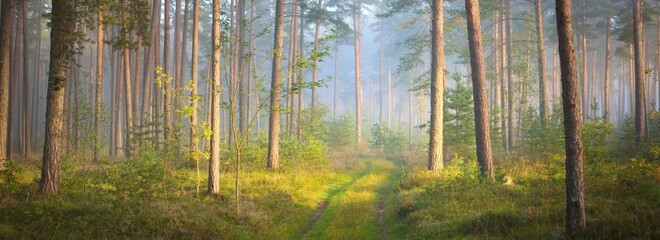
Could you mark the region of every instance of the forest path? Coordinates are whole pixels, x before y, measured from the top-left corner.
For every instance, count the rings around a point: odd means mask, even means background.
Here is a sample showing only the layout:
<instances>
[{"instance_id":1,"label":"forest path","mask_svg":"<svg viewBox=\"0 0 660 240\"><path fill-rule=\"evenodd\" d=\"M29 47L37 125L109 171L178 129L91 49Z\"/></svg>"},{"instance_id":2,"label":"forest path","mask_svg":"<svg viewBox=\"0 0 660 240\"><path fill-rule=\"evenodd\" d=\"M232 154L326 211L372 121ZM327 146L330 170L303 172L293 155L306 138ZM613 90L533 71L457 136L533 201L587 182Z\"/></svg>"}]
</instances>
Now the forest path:
<instances>
[{"instance_id":1,"label":"forest path","mask_svg":"<svg viewBox=\"0 0 660 240\"><path fill-rule=\"evenodd\" d=\"M387 160L360 158L355 161L362 161L366 166L365 170L354 173L351 180L328 191L328 195L324 201L320 203L316 210L300 233L300 239L386 239L390 236L388 226L394 219L395 214L393 206L396 196L397 184L402 174L400 164Z\"/></svg>"}]
</instances>

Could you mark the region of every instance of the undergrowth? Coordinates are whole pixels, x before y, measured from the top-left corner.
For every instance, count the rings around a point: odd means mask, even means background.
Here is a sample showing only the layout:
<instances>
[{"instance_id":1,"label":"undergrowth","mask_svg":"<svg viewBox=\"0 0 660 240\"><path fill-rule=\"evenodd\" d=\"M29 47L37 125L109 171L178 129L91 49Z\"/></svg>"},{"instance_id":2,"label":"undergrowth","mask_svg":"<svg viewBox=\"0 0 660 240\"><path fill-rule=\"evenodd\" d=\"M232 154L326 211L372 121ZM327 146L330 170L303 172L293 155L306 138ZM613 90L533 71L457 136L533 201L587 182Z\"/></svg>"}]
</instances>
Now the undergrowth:
<instances>
[{"instance_id":1,"label":"undergrowth","mask_svg":"<svg viewBox=\"0 0 660 240\"><path fill-rule=\"evenodd\" d=\"M564 165L561 155L555 155L549 159L538 161L516 160L497 162L496 181L490 182L480 179L477 165L457 162L446 167L439 173L432 173L418 167L407 172L399 184L399 195L397 201L397 214L409 227L405 239L481 239L486 238L509 239L565 239L565 204ZM587 230L579 237L587 239L628 239L632 238L651 239L660 239L660 165L656 162L649 162L638 158L623 162L602 162L585 167L586 181Z\"/></svg>"},{"instance_id":2,"label":"undergrowth","mask_svg":"<svg viewBox=\"0 0 660 240\"><path fill-rule=\"evenodd\" d=\"M234 206L234 174L225 164L221 177L221 193L216 196L204 194L204 189L197 195L197 182L206 187L206 177L205 170L199 179L195 168L186 162L172 162L166 170L159 153L143 151L140 156L129 161L98 163L87 170L76 166L76 161L65 160L62 170L62 193L55 197L43 197L37 193L38 165L17 166L12 163L0 176L0 239L208 239L286 239L295 238L327 191L333 183L347 176L331 169L326 160L311 160L304 164L298 164L302 159L285 161L287 166L278 171L267 170L260 164L246 162L241 177L241 211L237 212Z\"/></svg>"}]
</instances>

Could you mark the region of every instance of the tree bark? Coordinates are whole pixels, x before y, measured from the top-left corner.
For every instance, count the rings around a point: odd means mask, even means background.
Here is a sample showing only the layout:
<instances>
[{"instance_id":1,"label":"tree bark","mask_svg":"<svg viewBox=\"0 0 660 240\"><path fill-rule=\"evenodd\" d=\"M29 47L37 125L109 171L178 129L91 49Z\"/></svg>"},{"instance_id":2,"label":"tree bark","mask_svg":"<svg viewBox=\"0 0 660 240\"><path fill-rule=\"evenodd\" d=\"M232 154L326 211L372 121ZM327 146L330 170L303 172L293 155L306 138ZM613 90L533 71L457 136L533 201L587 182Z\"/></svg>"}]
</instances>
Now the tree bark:
<instances>
[{"instance_id":1,"label":"tree bark","mask_svg":"<svg viewBox=\"0 0 660 240\"><path fill-rule=\"evenodd\" d=\"M545 55L546 57L543 29L543 10L541 4L541 0L535 0L536 23L537 37L537 45L538 55L537 57L539 70L539 110L541 121L542 126L544 127L546 122L547 114L547 98L546 77L546 72Z\"/></svg>"},{"instance_id":2,"label":"tree bark","mask_svg":"<svg viewBox=\"0 0 660 240\"><path fill-rule=\"evenodd\" d=\"M339 58L339 41L335 39L335 47L334 62L333 93L333 116L334 118L337 114L338 90L338 83L337 85L338 80L338 76Z\"/></svg>"},{"instance_id":3,"label":"tree bark","mask_svg":"<svg viewBox=\"0 0 660 240\"><path fill-rule=\"evenodd\" d=\"M271 81L270 106L269 133L267 166L268 168L277 169L279 168L279 129L280 93L281 83L282 61L283 41L284 22L283 20L284 10L284 0L276 0L276 15L273 52L274 52L272 67Z\"/></svg>"},{"instance_id":4,"label":"tree bark","mask_svg":"<svg viewBox=\"0 0 660 240\"><path fill-rule=\"evenodd\" d=\"M391 127L392 106L391 105L392 100L391 87L391 67L389 59L388 58L387 81L387 126L388 128Z\"/></svg>"},{"instance_id":5,"label":"tree bark","mask_svg":"<svg viewBox=\"0 0 660 240\"><path fill-rule=\"evenodd\" d=\"M380 35L380 53L379 76L379 92L378 96L379 112L379 125L383 125L384 118L383 113L383 96L384 88L383 84L384 80L384 23L382 19L379 24L380 31L379 35Z\"/></svg>"},{"instance_id":6,"label":"tree bark","mask_svg":"<svg viewBox=\"0 0 660 240\"><path fill-rule=\"evenodd\" d=\"M557 25L558 31L560 61L562 88L562 96L564 116L565 147L566 153L566 217L567 231L569 235L574 235L586 228L586 223L584 193L583 152L583 148L581 138L581 122L578 95L578 85L577 70L573 43L572 0L556 0Z\"/></svg>"},{"instance_id":7,"label":"tree bark","mask_svg":"<svg viewBox=\"0 0 660 240\"><path fill-rule=\"evenodd\" d=\"M485 65L483 49L483 41L481 31L481 24L479 4L479 0L466 0L465 3L467 15L467 25L468 37L470 48L470 64L472 72L473 96L474 104L477 156L482 175L493 180L493 169L489 121L490 121L488 109L485 73Z\"/></svg>"},{"instance_id":8,"label":"tree bark","mask_svg":"<svg viewBox=\"0 0 660 240\"><path fill-rule=\"evenodd\" d=\"M23 99L24 108L23 111L23 135L22 154L25 160L31 152L31 131L30 126L31 120L29 103L30 99L29 88L30 90L29 75L30 77L29 62L29 54L28 31L27 27L28 17L28 0L23 0L22 8L23 22L22 20L23 28L22 26L23 32L22 38L23 42Z\"/></svg>"},{"instance_id":9,"label":"tree bark","mask_svg":"<svg viewBox=\"0 0 660 240\"><path fill-rule=\"evenodd\" d=\"M604 110L603 119L606 123L611 121L610 116L610 60L611 40L610 42L611 25L611 21L609 11L606 17L606 50L604 76L604 101L603 99ZM609 1L608 4L609 6Z\"/></svg>"},{"instance_id":10,"label":"tree bark","mask_svg":"<svg viewBox=\"0 0 660 240\"><path fill-rule=\"evenodd\" d=\"M58 193L60 189L60 162L65 150L64 111L65 85L66 85L70 61L72 57L76 39L71 37L75 34L76 28L76 18L72 16L75 9L75 1L71 0L53 0L52 4L51 21L51 42L48 89L47 99L46 122L46 127L41 176L39 187L39 191L44 194L49 195Z\"/></svg>"},{"instance_id":11,"label":"tree bark","mask_svg":"<svg viewBox=\"0 0 660 240\"><path fill-rule=\"evenodd\" d=\"M171 0L165 0L164 5L164 27L163 29L164 33L163 48L163 73L167 75L167 79L162 83L163 85L162 103L164 104L164 137L165 141L169 141L171 138L172 116L171 103L172 90L170 86L171 84L169 80L171 76L170 71L170 42L170 4Z\"/></svg>"},{"instance_id":12,"label":"tree bark","mask_svg":"<svg viewBox=\"0 0 660 240\"><path fill-rule=\"evenodd\" d=\"M354 8L353 17L353 22L355 34L354 38L355 62L355 85L356 107L356 142L357 146L361 146L363 142L362 135L362 103L361 70L361 32L360 23L361 5L360 0L353 0Z\"/></svg>"},{"instance_id":13,"label":"tree bark","mask_svg":"<svg viewBox=\"0 0 660 240\"><path fill-rule=\"evenodd\" d=\"M445 78L444 71L445 66L444 57L444 13L443 0L433 0L432 5L432 27L431 66L431 105L430 128L429 155L427 166L428 170L436 172L443 168L443 126L444 96L443 79Z\"/></svg>"},{"instance_id":14,"label":"tree bark","mask_svg":"<svg viewBox=\"0 0 660 240\"><path fill-rule=\"evenodd\" d=\"M321 18L316 20L315 26L314 45L314 67L312 75L311 110L313 116L314 111L315 111L317 95L316 84L318 76L318 54L320 31ZM317 0L317 9L322 9L323 5L323 0ZM381 114L382 110L381 108ZM382 73L382 68L381 71ZM381 117L382 118L382 113Z\"/></svg>"},{"instance_id":15,"label":"tree bark","mask_svg":"<svg viewBox=\"0 0 660 240\"><path fill-rule=\"evenodd\" d=\"M99 157L101 145L102 138L101 137L101 116L103 105L102 106L103 96L103 43L104 35L103 28L104 30L103 19L103 9L102 0L98 0L99 8L97 11L97 37L96 46L97 50L96 63L96 75L95 98L95 105L94 128L95 129L94 136L94 150L93 155L95 163L99 161ZM146 117L144 114L142 118Z\"/></svg>"},{"instance_id":16,"label":"tree bark","mask_svg":"<svg viewBox=\"0 0 660 240\"><path fill-rule=\"evenodd\" d=\"M124 46L121 53L123 68L122 72L125 91L126 131L126 150L125 148L126 157L131 158L134 150L134 143L133 134L135 130L133 126L133 103L131 73L130 50L128 46ZM122 28L127 28L127 18L124 11L125 11L124 7L127 5L126 0L122 0L122 6L120 19L121 19ZM124 33L123 38L128 39L129 35L128 30L125 29L121 31Z\"/></svg>"},{"instance_id":17,"label":"tree bark","mask_svg":"<svg viewBox=\"0 0 660 240\"><path fill-rule=\"evenodd\" d=\"M200 0L193 0L193 15L192 38L192 53L191 76L190 91L191 89L190 104L192 111L190 118L190 150L193 155L197 150L197 140L196 131L198 119L197 107L198 107L197 93L198 71L198 66L199 58L198 60L199 48L199 8Z\"/></svg>"},{"instance_id":18,"label":"tree bark","mask_svg":"<svg viewBox=\"0 0 660 240\"><path fill-rule=\"evenodd\" d=\"M9 128L8 124L9 92L10 70L11 63L10 60L10 53L12 29L14 19L13 17L14 5L13 1L6 0L1 2L0 29L0 170L4 169L5 165L5 160L9 158L8 143L8 134Z\"/></svg>"},{"instance_id":19,"label":"tree bark","mask_svg":"<svg viewBox=\"0 0 660 240\"><path fill-rule=\"evenodd\" d=\"M645 86L644 82L646 74L645 75L644 66L643 32L642 11L642 0L635 0L633 7L633 18L634 57L635 87L635 124L636 142L640 145L646 133L646 125L645 121L646 119Z\"/></svg>"},{"instance_id":20,"label":"tree bark","mask_svg":"<svg viewBox=\"0 0 660 240\"><path fill-rule=\"evenodd\" d=\"M212 38L213 72L212 70L213 78L212 80L213 84L212 100L211 115L211 126L212 134L211 138L208 177L208 192L214 194L219 193L220 163L220 133L222 127L220 123L220 108L222 88L220 68L221 55L220 51L221 43L221 31L220 27L221 23L221 14L220 10L221 0L213 0L213 7Z\"/></svg>"},{"instance_id":21,"label":"tree bark","mask_svg":"<svg viewBox=\"0 0 660 240\"><path fill-rule=\"evenodd\" d=\"M500 76L500 82L499 87L500 97L501 123L500 129L501 127L502 146L505 151L508 151L508 132L506 115L507 115L506 93L507 77L505 68L509 67L507 65L506 58L508 45L506 31L507 27L506 26L508 21L506 21L506 12L504 9L504 0L500 0L500 4L503 10L500 20L500 39L501 43L500 56L500 65L501 69Z\"/></svg>"},{"instance_id":22,"label":"tree bark","mask_svg":"<svg viewBox=\"0 0 660 240\"><path fill-rule=\"evenodd\" d=\"M512 44L511 46L512 30L511 9L511 5L510 0L506 0L506 25L506 42L507 76L507 82L506 86L507 90L507 99L506 103L508 112L506 121L507 141L507 151L510 151L514 146L514 131L513 120L514 112L513 105L514 101L513 94L513 68L512 70L513 62L513 57L511 53Z\"/></svg>"},{"instance_id":23,"label":"tree bark","mask_svg":"<svg viewBox=\"0 0 660 240\"><path fill-rule=\"evenodd\" d=\"M245 4L245 0L237 2L237 16L238 20L236 25L237 37L236 44L237 52L237 75L239 95L238 97L239 113L239 130L240 134L238 139L242 139L247 132L248 126L247 100L248 96L247 88L247 82L245 74L245 62L244 45L246 42L246 34L245 27L246 29Z\"/></svg>"}]
</instances>

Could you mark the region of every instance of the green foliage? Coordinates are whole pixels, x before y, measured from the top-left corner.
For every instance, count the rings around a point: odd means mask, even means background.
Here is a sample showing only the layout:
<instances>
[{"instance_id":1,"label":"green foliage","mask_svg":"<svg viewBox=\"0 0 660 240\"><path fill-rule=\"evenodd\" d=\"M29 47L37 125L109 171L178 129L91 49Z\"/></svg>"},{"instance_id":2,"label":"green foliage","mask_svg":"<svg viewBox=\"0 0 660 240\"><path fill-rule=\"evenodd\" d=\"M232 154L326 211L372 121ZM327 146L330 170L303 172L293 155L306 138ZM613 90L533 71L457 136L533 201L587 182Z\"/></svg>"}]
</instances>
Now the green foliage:
<instances>
[{"instance_id":1,"label":"green foliage","mask_svg":"<svg viewBox=\"0 0 660 240\"><path fill-rule=\"evenodd\" d=\"M327 125L328 131L327 135L324 137L324 141L329 145L327 146L333 149L347 148L352 146L355 142L355 119L353 115L348 114L344 114L336 118L332 118L325 121L325 125Z\"/></svg>"},{"instance_id":2,"label":"green foliage","mask_svg":"<svg viewBox=\"0 0 660 240\"><path fill-rule=\"evenodd\" d=\"M472 89L467 86L465 81L459 73L455 73L450 77L457 82L455 88L446 90L445 110L444 121L444 141L448 155L452 155L456 153L467 159L474 159L476 156L474 114L474 109L472 95Z\"/></svg>"},{"instance_id":3,"label":"green foliage","mask_svg":"<svg viewBox=\"0 0 660 240\"><path fill-rule=\"evenodd\" d=\"M548 117L545 121L545 127L542 123L540 117L534 108L528 108L523 118L521 129L524 134L519 140L520 142L519 147L526 153L528 157L535 155L534 157L545 158L552 154L564 154L564 140L563 117L563 113L560 107L555 107Z\"/></svg>"},{"instance_id":4,"label":"green foliage","mask_svg":"<svg viewBox=\"0 0 660 240\"><path fill-rule=\"evenodd\" d=\"M608 135L611 133L614 127L612 123L605 123L602 118L598 118L593 121L588 122L583 125L582 132L582 136L584 147L584 156L587 163L593 163L597 164L602 162L608 159L611 159L610 146L607 140Z\"/></svg>"},{"instance_id":5,"label":"green foliage","mask_svg":"<svg viewBox=\"0 0 660 240\"><path fill-rule=\"evenodd\" d=\"M80 163L65 158L62 173L63 192L57 197L40 197L36 192L38 177L38 168L29 165L22 170L10 164L7 171L0 173L0 239L15 239L29 238L38 239L155 239L204 239L210 236L221 239L290 239L298 236L301 223L306 222L333 183L347 175L329 172L327 165L304 165L290 164L283 172L274 172L264 169L262 165L244 169L241 192L243 211L239 214L234 211L234 203L230 199L233 183L231 174L225 172L221 174L221 192L218 196L200 195L196 197L196 184L193 180L206 181L205 174L199 180L194 169L179 165L181 161L173 160L171 169L166 170L160 151L144 151L130 161L95 165L89 169L79 168ZM169 178L163 179L162 172L168 171Z\"/></svg>"},{"instance_id":6,"label":"green foliage","mask_svg":"<svg viewBox=\"0 0 660 240\"><path fill-rule=\"evenodd\" d=\"M390 157L400 157L404 153L406 149L408 144L407 139L404 133L399 129L392 129L387 127L386 125L374 124L371 129L371 137L368 141L368 146L373 149L379 150L383 150L386 155Z\"/></svg>"},{"instance_id":7,"label":"green foliage","mask_svg":"<svg viewBox=\"0 0 660 240\"><path fill-rule=\"evenodd\" d=\"M410 229L402 239L525 239L565 238L565 214L564 161L560 154L548 161L500 161L495 182L479 181L478 167L474 164L451 164L438 174L421 169L410 170L402 179L399 186L399 194L396 209L401 218ZM584 171L587 175L586 190L588 218L597 220L590 221L584 237L588 239L615 238L657 238L659 233L654 227L659 220L658 213L660 198L660 166L656 163L636 159L624 164L610 161L602 164L598 171L592 170Z\"/></svg>"},{"instance_id":8,"label":"green foliage","mask_svg":"<svg viewBox=\"0 0 660 240\"><path fill-rule=\"evenodd\" d=\"M640 152L637 145L635 141L635 132L633 122L631 116L626 116L623 121L622 125L616 129L615 134L615 138L613 141L613 148L616 156L620 158L628 156L634 156Z\"/></svg>"},{"instance_id":9,"label":"green foliage","mask_svg":"<svg viewBox=\"0 0 660 240\"><path fill-rule=\"evenodd\" d=\"M18 188L19 184L18 180L18 176L22 170L18 165L12 161L4 161L4 169L0 170L0 195L4 196L8 196L14 193Z\"/></svg>"}]
</instances>

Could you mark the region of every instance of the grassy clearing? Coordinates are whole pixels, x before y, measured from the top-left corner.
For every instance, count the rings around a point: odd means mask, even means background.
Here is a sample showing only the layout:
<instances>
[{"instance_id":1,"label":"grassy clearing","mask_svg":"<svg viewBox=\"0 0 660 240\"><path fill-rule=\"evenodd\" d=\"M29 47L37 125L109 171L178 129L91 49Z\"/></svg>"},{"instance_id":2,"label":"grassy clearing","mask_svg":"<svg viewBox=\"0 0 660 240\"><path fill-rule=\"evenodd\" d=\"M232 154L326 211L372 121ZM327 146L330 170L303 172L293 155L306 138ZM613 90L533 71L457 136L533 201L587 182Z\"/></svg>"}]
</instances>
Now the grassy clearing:
<instances>
[{"instance_id":1,"label":"grassy clearing","mask_svg":"<svg viewBox=\"0 0 660 240\"><path fill-rule=\"evenodd\" d=\"M397 202L397 214L410 229L402 238L411 239L481 239L485 238L506 239L565 239L565 206L564 169L563 162L557 158L539 162L532 162L521 160L498 163L497 181L490 183L479 179L476 165L462 163L451 165L438 174L433 174L418 168L407 173L399 185L400 190ZM643 161L634 160L623 163L609 163L587 164L586 175L587 232L579 237L587 239L628 239L632 238L651 239L660 239L660 164Z\"/></svg>"},{"instance_id":2,"label":"grassy clearing","mask_svg":"<svg viewBox=\"0 0 660 240\"><path fill-rule=\"evenodd\" d=\"M346 161L341 169L333 170L330 165L300 164L289 161L281 171L267 171L259 164L246 163L241 176L241 212L237 213L234 208L233 187L234 182L232 172L221 173L222 192L217 197L205 194L206 175L204 170L198 180L196 168L188 163L170 163L170 169L164 171L162 160L152 155L144 154L134 161L98 165L87 171L75 166L70 162L63 167L62 192L58 197L47 198L37 195L38 165L22 165L19 170L5 173L0 183L0 239L114 239L118 238L141 239L292 239L297 237L318 204L326 198L331 189L350 181L355 172L365 168L362 163ZM201 186L200 195L196 194L198 181Z\"/></svg>"}]
</instances>

